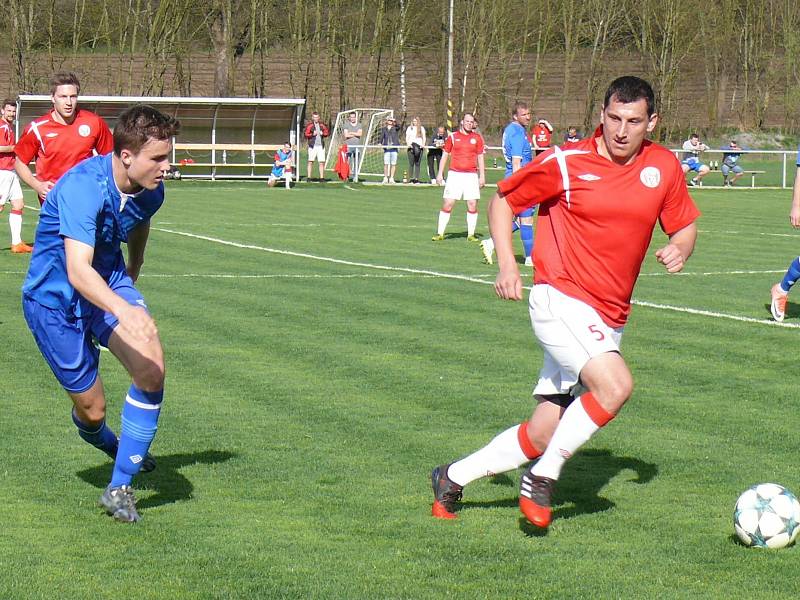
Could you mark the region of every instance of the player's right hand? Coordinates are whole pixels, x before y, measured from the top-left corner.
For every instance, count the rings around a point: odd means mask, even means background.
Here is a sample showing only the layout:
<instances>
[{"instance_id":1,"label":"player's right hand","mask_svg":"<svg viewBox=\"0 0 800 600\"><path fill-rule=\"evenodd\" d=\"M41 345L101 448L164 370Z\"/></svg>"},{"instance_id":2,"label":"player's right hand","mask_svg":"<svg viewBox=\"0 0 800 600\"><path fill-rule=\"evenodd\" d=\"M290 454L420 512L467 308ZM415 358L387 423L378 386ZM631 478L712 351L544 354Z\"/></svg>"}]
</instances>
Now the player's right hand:
<instances>
[{"instance_id":1,"label":"player's right hand","mask_svg":"<svg viewBox=\"0 0 800 600\"><path fill-rule=\"evenodd\" d=\"M128 305L128 307L122 310L117 316L120 327L137 341L146 342L150 342L158 333L157 328L154 321L148 312L142 307L138 306Z\"/></svg>"},{"instance_id":2,"label":"player's right hand","mask_svg":"<svg viewBox=\"0 0 800 600\"><path fill-rule=\"evenodd\" d=\"M54 182L48 181L43 181L45 182L40 182L36 185L35 190L38 196L43 200L45 199L47 194L54 186Z\"/></svg>"},{"instance_id":3,"label":"player's right hand","mask_svg":"<svg viewBox=\"0 0 800 600\"><path fill-rule=\"evenodd\" d=\"M501 267L496 278L495 285L495 290L498 297L507 300L512 300L517 301L522 299L522 284L518 267L515 261L508 267Z\"/></svg>"},{"instance_id":4,"label":"player's right hand","mask_svg":"<svg viewBox=\"0 0 800 600\"><path fill-rule=\"evenodd\" d=\"M800 228L800 206L795 206L793 203L790 213L790 222L793 228Z\"/></svg>"}]
</instances>

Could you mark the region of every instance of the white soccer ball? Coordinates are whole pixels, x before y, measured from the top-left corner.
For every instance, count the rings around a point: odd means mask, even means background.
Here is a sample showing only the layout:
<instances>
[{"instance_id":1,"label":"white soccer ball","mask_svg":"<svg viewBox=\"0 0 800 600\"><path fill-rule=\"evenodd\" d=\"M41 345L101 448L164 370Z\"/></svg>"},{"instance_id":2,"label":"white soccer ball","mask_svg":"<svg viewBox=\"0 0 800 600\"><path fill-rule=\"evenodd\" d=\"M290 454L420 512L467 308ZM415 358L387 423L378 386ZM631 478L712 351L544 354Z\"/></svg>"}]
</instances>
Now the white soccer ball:
<instances>
[{"instance_id":1,"label":"white soccer ball","mask_svg":"<svg viewBox=\"0 0 800 600\"><path fill-rule=\"evenodd\" d=\"M792 493L781 485L770 483L764 483L753 486L742 494L737 501L734 511L734 525L737 536L746 546L770 548L783 548L794 542L800 532L800 503Z\"/></svg>"}]
</instances>

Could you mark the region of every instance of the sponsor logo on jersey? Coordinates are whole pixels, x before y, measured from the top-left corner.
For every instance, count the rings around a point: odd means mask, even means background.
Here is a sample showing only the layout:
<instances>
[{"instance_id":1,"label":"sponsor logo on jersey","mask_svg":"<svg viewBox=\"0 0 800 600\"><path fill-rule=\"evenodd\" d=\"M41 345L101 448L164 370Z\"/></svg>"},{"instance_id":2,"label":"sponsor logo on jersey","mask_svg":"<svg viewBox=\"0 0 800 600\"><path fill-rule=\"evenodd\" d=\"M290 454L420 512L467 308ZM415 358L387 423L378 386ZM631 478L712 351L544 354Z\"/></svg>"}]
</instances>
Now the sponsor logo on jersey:
<instances>
[{"instance_id":1,"label":"sponsor logo on jersey","mask_svg":"<svg viewBox=\"0 0 800 600\"><path fill-rule=\"evenodd\" d=\"M86 124L83 124L79 126L78 131L79 135L83 137L87 137L91 134L91 130L90 126Z\"/></svg>"},{"instance_id":2,"label":"sponsor logo on jersey","mask_svg":"<svg viewBox=\"0 0 800 600\"><path fill-rule=\"evenodd\" d=\"M658 168L650 166L643 168L640 174L640 179L643 184L647 187L651 188L655 188L659 185L661 176L660 171Z\"/></svg>"},{"instance_id":3,"label":"sponsor logo on jersey","mask_svg":"<svg viewBox=\"0 0 800 600\"><path fill-rule=\"evenodd\" d=\"M54 132L50 132L52 133L48 133L44 136L47 138L53 138L58 136L58 133Z\"/></svg>"},{"instance_id":4,"label":"sponsor logo on jersey","mask_svg":"<svg viewBox=\"0 0 800 600\"><path fill-rule=\"evenodd\" d=\"M586 181L596 181L601 179L601 177L594 174L588 173L580 175L577 178Z\"/></svg>"}]
</instances>

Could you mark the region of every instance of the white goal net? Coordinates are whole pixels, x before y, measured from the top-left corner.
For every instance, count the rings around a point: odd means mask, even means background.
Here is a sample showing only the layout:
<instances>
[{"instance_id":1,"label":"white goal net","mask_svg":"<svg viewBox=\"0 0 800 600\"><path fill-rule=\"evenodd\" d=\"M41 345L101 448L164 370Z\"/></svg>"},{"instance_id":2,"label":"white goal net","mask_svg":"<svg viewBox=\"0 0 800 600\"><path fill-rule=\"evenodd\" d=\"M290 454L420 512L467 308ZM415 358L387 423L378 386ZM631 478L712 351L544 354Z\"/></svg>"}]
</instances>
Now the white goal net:
<instances>
[{"instance_id":1,"label":"white goal net","mask_svg":"<svg viewBox=\"0 0 800 600\"><path fill-rule=\"evenodd\" d=\"M380 145L381 128L388 117L393 117L393 110L378 108L356 108L338 112L331 135L326 165L326 169L333 169L337 158L337 150L344 142L344 125L347 121L350 114L355 112L357 116L357 121L362 127L363 132L361 144L357 149L355 164L350 166L354 171L352 175L355 181L364 176L383 177L383 151Z\"/></svg>"}]
</instances>

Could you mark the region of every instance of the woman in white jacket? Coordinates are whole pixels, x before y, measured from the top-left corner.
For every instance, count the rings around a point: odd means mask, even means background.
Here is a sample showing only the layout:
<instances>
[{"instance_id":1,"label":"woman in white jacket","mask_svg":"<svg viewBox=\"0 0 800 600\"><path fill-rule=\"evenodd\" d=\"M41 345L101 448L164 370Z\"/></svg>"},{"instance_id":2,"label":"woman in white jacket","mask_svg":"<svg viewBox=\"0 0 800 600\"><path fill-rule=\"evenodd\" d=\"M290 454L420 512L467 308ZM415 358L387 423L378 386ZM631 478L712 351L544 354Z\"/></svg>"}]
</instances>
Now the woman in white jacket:
<instances>
[{"instance_id":1,"label":"woman in white jacket","mask_svg":"<svg viewBox=\"0 0 800 600\"><path fill-rule=\"evenodd\" d=\"M406 141L409 166L409 175L411 183L419 184L420 168L426 142L426 132L418 117L414 117L411 124L406 130Z\"/></svg>"}]
</instances>

